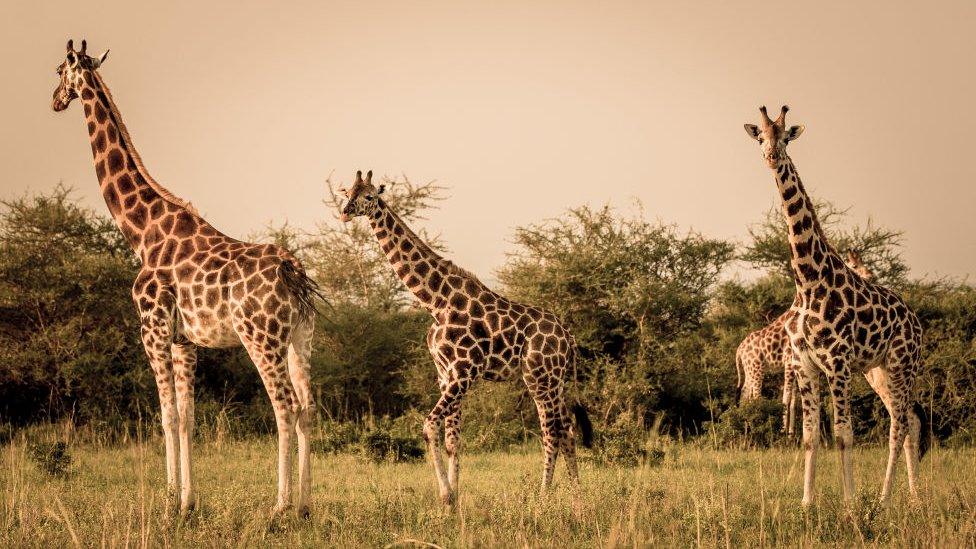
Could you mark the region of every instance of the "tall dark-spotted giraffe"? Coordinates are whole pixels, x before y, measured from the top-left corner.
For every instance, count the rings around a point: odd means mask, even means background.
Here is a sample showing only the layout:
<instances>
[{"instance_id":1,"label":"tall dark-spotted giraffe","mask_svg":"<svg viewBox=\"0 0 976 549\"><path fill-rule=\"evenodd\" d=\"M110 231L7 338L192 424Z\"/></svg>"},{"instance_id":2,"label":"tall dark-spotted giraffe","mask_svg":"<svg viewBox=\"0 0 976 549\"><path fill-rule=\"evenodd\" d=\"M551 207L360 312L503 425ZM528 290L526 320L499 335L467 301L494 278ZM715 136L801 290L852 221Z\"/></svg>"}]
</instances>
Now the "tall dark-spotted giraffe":
<instances>
[{"instance_id":1,"label":"tall dark-spotted giraffe","mask_svg":"<svg viewBox=\"0 0 976 549\"><path fill-rule=\"evenodd\" d=\"M782 430L790 435L794 435L796 419L796 382L795 373L792 367L792 352L788 335L784 326L793 313L789 309L768 325L747 335L737 348L735 358L737 371L740 402L757 399L761 396L764 373L768 371L783 371L782 391L783 415ZM860 255L854 251L848 251L847 265L867 281L873 280L873 273L861 260Z\"/></svg>"},{"instance_id":2,"label":"tall dark-spotted giraffe","mask_svg":"<svg viewBox=\"0 0 976 549\"><path fill-rule=\"evenodd\" d=\"M884 287L865 280L848 267L827 241L786 147L802 133L803 126L786 127L785 118L788 108L784 106L777 120L772 122L763 106L761 125L745 124L745 131L760 143L764 161L772 171L781 197L792 255L791 263L796 285L796 297L785 327L791 345L803 410L803 443L805 451L804 505L814 501L814 473L819 436L820 395L818 370L826 375L833 401L835 440L840 452L844 499L850 501L854 491L851 457L853 434L851 426L849 386L852 372L861 371L884 403L891 417L888 460L881 496L883 503L889 499L899 455L904 450L911 494L917 494L918 461L929 438L921 436L921 407L914 401L914 384L921 368L920 351L922 328L918 319L901 297Z\"/></svg>"},{"instance_id":3,"label":"tall dark-spotted giraffe","mask_svg":"<svg viewBox=\"0 0 976 549\"><path fill-rule=\"evenodd\" d=\"M542 481L543 492L551 483L558 452L564 453L571 482L578 483L573 414L582 432L584 445L589 446L592 440L592 430L585 408L578 403L569 408L566 397L566 382L575 375L576 346L573 337L552 312L514 302L492 291L473 275L435 253L380 197L384 186L377 189L371 182L372 171L363 181L361 172L357 172L356 183L344 193L348 199L341 216L343 222L362 215L368 219L379 244L398 276L435 320L427 333L427 346L437 368L441 396L424 422L423 434L433 466L442 502L449 505L456 503L458 492L462 398L476 380L502 381L519 372L534 400L540 419L545 460ZM449 470L444 471L439 443L443 423Z\"/></svg>"},{"instance_id":4,"label":"tall dark-spotted giraffe","mask_svg":"<svg viewBox=\"0 0 976 549\"><path fill-rule=\"evenodd\" d=\"M310 486L309 431L313 403L308 374L313 331L315 286L294 256L277 246L239 242L214 229L187 201L181 200L157 183L145 168L108 89L97 70L104 62L107 52L98 58L88 57L84 40L79 52L68 41L66 59L56 68L60 81L53 95L53 110L64 111L74 99L80 97L87 122L96 174L109 211L142 265L131 292L140 318L142 341L152 366L158 390L166 452L167 507L185 513L195 506L191 461L191 445L194 428L193 386L197 347L229 347L243 344L257 368L273 404L279 434L277 513L291 506L291 444L297 427L299 466L298 510L307 515Z\"/></svg>"}]
</instances>

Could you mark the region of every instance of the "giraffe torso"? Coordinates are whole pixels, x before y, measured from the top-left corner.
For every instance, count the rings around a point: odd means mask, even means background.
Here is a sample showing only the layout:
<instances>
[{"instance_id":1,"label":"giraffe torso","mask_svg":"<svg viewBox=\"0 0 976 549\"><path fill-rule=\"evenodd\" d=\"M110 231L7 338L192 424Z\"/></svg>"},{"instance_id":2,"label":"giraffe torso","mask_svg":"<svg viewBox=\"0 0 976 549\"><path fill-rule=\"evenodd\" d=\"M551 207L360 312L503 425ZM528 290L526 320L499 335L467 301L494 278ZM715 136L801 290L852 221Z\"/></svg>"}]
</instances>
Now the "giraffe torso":
<instances>
[{"instance_id":1,"label":"giraffe torso","mask_svg":"<svg viewBox=\"0 0 976 549\"><path fill-rule=\"evenodd\" d=\"M790 341L785 329L785 323L792 315L792 311L787 311L765 327L750 333L740 344L736 351L736 359L744 376L741 397L745 399L757 398L761 395L762 383L765 372L769 371L782 370L788 366L791 354Z\"/></svg>"},{"instance_id":2,"label":"giraffe torso","mask_svg":"<svg viewBox=\"0 0 976 549\"><path fill-rule=\"evenodd\" d=\"M566 373L567 361L554 361L545 357L552 354L571 355L572 337L552 312L512 301L489 290L483 289L472 295L459 293L449 300L454 305L432 313L435 320L428 332L428 347L437 364L440 377L449 376L449 366L460 359L466 359L476 366L471 374L493 381L508 379L518 371L528 380L537 378L544 371L561 379ZM465 291L463 283L460 292Z\"/></svg>"},{"instance_id":3,"label":"giraffe torso","mask_svg":"<svg viewBox=\"0 0 976 549\"><path fill-rule=\"evenodd\" d=\"M800 289L797 295L797 301L792 309L796 316L786 324L786 331L798 353L813 359L822 369L830 357L841 356L853 367L868 368L891 359L901 363L903 359L917 357L920 351L921 325L917 317L900 296L883 286L865 281L837 260L828 262L827 273L823 273L824 282Z\"/></svg>"}]
</instances>

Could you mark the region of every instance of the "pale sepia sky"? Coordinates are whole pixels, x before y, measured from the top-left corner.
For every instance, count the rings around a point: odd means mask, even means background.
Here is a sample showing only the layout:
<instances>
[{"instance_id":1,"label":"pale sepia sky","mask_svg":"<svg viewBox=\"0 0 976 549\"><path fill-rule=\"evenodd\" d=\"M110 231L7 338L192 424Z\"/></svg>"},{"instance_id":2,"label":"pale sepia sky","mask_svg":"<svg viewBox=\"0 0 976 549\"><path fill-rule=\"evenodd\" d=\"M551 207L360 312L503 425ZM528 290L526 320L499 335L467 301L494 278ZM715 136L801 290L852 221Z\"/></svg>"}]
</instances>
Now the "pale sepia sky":
<instances>
[{"instance_id":1,"label":"pale sepia sky","mask_svg":"<svg viewBox=\"0 0 976 549\"><path fill-rule=\"evenodd\" d=\"M449 185L451 194L425 225L445 238L457 262L487 278L503 261L515 226L555 216L571 205L611 203L626 209L635 197L643 201L648 215L714 236L745 240L748 226L777 200L773 179L741 124L758 120L757 106L791 104L791 121L807 127L790 151L812 196L852 207L852 215L907 232L905 255L917 276L976 274L976 166L969 154L975 121L976 2L728 2L560 3L183 2L153 4L126 2L7 2L0 24L0 44L6 68L0 95L5 112L0 139L0 198L49 189L63 179L88 204L107 214L97 186L80 104L56 115L49 107L66 38L87 38L90 50L112 49L102 72L149 170L165 187L193 202L217 228L240 238L275 220L309 228L328 217L321 200L327 174L347 183L357 168Z\"/></svg>"}]
</instances>

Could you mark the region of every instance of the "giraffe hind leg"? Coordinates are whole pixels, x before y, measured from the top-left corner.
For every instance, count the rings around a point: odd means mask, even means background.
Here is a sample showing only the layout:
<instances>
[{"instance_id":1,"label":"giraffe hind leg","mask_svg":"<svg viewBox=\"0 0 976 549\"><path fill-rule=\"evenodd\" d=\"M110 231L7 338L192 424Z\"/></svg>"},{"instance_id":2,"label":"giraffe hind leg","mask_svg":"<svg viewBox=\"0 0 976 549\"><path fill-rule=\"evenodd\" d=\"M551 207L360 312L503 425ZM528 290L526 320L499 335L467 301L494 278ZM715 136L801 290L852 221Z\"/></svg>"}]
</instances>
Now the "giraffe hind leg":
<instances>
[{"instance_id":1,"label":"giraffe hind leg","mask_svg":"<svg viewBox=\"0 0 976 549\"><path fill-rule=\"evenodd\" d=\"M287 357L289 376L295 391L299 408L296 426L298 453L298 493L297 508L299 515L305 518L310 516L309 503L311 488L311 457L310 438L314 413L314 402L310 385L310 360L314 322L314 318L306 318L292 331Z\"/></svg>"},{"instance_id":2,"label":"giraffe hind leg","mask_svg":"<svg viewBox=\"0 0 976 549\"><path fill-rule=\"evenodd\" d=\"M889 454L880 498L883 504L889 500L897 467L898 454L904 451L909 480L909 488L912 495L917 495L917 482L921 421L912 411L905 398L899 398L902 394L897 394L892 390L897 383L892 380L892 373L888 367L879 365L867 371L864 376L882 400L890 415L889 440Z\"/></svg>"},{"instance_id":3,"label":"giraffe hind leg","mask_svg":"<svg viewBox=\"0 0 976 549\"><path fill-rule=\"evenodd\" d=\"M192 511L196 505L193 483L192 466L192 443L195 429L194 406L194 389L195 369L197 360L196 347L191 344L172 344L172 352L177 400L177 409L179 417L179 443L181 488L180 505L180 514L186 514Z\"/></svg>"},{"instance_id":4,"label":"giraffe hind leg","mask_svg":"<svg viewBox=\"0 0 976 549\"><path fill-rule=\"evenodd\" d=\"M250 329L238 329L238 333L242 334L242 342L250 357L258 370L273 406L278 434L278 492L274 512L280 515L291 507L291 448L299 411L298 398L289 375L287 355L288 348L278 334L269 335L265 333L263 338L255 337L263 332L260 327L252 324Z\"/></svg>"}]
</instances>

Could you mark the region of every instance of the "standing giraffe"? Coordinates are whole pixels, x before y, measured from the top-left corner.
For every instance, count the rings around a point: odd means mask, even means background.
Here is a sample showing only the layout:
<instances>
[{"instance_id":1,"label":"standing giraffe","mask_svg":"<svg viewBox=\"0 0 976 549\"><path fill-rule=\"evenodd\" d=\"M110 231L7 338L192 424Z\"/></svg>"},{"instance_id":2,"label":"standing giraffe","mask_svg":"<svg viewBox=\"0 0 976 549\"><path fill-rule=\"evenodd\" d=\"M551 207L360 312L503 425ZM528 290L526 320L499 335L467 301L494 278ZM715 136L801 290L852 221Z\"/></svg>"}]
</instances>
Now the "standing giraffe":
<instances>
[{"instance_id":1,"label":"standing giraffe","mask_svg":"<svg viewBox=\"0 0 976 549\"><path fill-rule=\"evenodd\" d=\"M802 133L804 126L785 127L785 117L789 107L784 106L777 120L772 122L763 106L761 126L746 124L745 131L760 143L764 160L774 175L787 224L796 294L785 329L790 341L802 404L805 465L803 504L808 505L814 501L814 475L819 435L820 398L818 369L827 376L834 407L834 436L841 455L842 484L845 501L851 501L854 490L851 454L853 439L850 416L849 384L853 372L860 370L885 405L891 417L889 436L889 454L881 496L882 503L889 500L899 452L904 451L911 494L917 495L918 460L924 452L927 439L921 436L921 407L915 403L913 392L915 380L920 370L921 323L902 298L886 288L865 280L850 269L828 243L786 147Z\"/></svg>"},{"instance_id":2,"label":"standing giraffe","mask_svg":"<svg viewBox=\"0 0 976 549\"><path fill-rule=\"evenodd\" d=\"M790 347L790 340L786 333L785 324L792 314L792 310L788 310L768 325L747 335L736 349L736 359L739 400L741 402L758 399L761 395L764 372L782 369L783 374L782 402L784 407L782 430L791 436L795 433L796 385L796 374L792 366L792 351ZM867 281L872 280L874 275L862 261L858 253L852 250L847 255L847 266Z\"/></svg>"},{"instance_id":3,"label":"standing giraffe","mask_svg":"<svg viewBox=\"0 0 976 549\"><path fill-rule=\"evenodd\" d=\"M435 253L380 197L384 187L373 187L371 170L363 181L360 171L353 186L343 192L348 200L339 218L345 222L360 215L368 218L375 236L398 276L434 319L425 339L437 369L440 398L424 422L423 433L438 484L441 501L448 505L456 505L458 493L461 419L461 401L469 387L480 377L490 381L504 381L519 372L535 402L540 419L545 460L542 487L544 492L551 483L557 456L560 451L565 455L569 477L574 484L578 483L573 419L566 402L565 387L567 378L575 377L575 340L553 313L511 301L489 289L473 275ZM583 445L590 447L592 440L592 429L584 406L577 404L571 408L583 435ZM445 448L449 463L445 474L440 453L439 441L442 422L444 426Z\"/></svg>"},{"instance_id":4,"label":"standing giraffe","mask_svg":"<svg viewBox=\"0 0 976 549\"><path fill-rule=\"evenodd\" d=\"M216 348L243 345L257 367L273 405L279 431L277 513L291 506L291 443L297 424L299 464L298 511L307 515L310 487L309 432L313 402L309 385L309 360L314 322L313 297L317 289L294 256L277 246L239 242L214 229L189 203L174 196L151 177L144 166L109 91L97 70L105 61L108 52L97 58L87 56L85 40L78 52L68 40L66 60L57 67L60 82L53 94L53 111L64 111L72 100L80 96L87 122L96 173L104 198L115 221L142 264L131 291L140 319L142 341L154 372L159 395L166 452L167 507L187 514L196 504L192 482L191 447L194 428L193 388L197 346Z\"/></svg>"}]
</instances>

